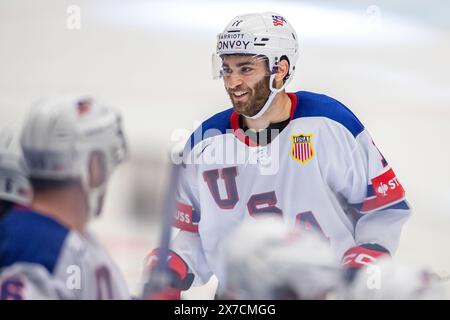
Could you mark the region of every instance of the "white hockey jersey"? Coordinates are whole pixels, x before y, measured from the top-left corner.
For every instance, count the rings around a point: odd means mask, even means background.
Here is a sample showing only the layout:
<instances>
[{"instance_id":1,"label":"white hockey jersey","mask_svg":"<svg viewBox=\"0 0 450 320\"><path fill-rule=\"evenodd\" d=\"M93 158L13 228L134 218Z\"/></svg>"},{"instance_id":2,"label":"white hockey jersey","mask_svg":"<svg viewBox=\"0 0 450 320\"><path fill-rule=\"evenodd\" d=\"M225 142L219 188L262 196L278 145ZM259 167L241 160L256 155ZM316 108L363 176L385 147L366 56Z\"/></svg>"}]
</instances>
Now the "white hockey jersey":
<instances>
[{"instance_id":1,"label":"white hockey jersey","mask_svg":"<svg viewBox=\"0 0 450 320\"><path fill-rule=\"evenodd\" d=\"M92 235L88 233L82 235L65 227L52 218L24 208L16 208L6 214L0 222L0 300L45 299L69 299L73 300L84 299L90 300L103 299L131 299L124 279L112 260Z\"/></svg>"},{"instance_id":2,"label":"white hockey jersey","mask_svg":"<svg viewBox=\"0 0 450 320\"><path fill-rule=\"evenodd\" d=\"M176 225L180 230L172 243L172 250L181 256L195 275L194 285L205 284L213 273L221 280L223 273L220 262L224 241L231 230L243 221L261 214L270 213L282 215L287 223L298 224L306 230L313 228L320 232L329 242L336 255L341 257L347 249L360 244L375 243L384 247L392 254L397 249L402 226L411 213L405 200L404 189L388 164L373 142L368 132L352 112L336 100L324 95L301 91L288 94L292 102L290 123L268 144L259 146L239 128L239 115L230 109L215 115L206 121L193 133L183 155L184 164L179 183L176 219Z\"/></svg>"},{"instance_id":3,"label":"white hockey jersey","mask_svg":"<svg viewBox=\"0 0 450 320\"><path fill-rule=\"evenodd\" d=\"M194 285L205 284L213 273L221 280L222 273L219 261L224 240L231 230L244 220L266 213L279 214L289 223L298 224L306 230L313 228L320 232L329 242L336 255L341 257L346 250L354 246L367 243L377 243L393 254L397 248L402 226L409 216L410 210L405 198L404 189L365 128L352 112L339 102L327 96L308 92L288 93L292 103L290 123L267 145L258 145L242 132L239 126L239 115L231 109L217 114L203 123L193 134L185 149L183 156L184 167L181 174L178 190L176 225L180 230L170 247L184 259L195 276Z\"/></svg>"}]
</instances>

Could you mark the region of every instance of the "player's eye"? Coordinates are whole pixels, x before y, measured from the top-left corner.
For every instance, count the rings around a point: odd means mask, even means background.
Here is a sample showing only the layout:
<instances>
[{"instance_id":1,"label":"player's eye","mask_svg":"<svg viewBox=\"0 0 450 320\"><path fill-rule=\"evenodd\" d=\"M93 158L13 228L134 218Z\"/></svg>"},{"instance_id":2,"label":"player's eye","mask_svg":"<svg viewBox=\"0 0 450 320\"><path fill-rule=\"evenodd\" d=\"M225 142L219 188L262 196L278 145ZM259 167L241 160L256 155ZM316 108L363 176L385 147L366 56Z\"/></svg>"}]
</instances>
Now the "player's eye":
<instances>
[{"instance_id":1,"label":"player's eye","mask_svg":"<svg viewBox=\"0 0 450 320\"><path fill-rule=\"evenodd\" d=\"M243 75L247 75L251 73L254 69L250 67L242 67L240 70L240 71Z\"/></svg>"},{"instance_id":2,"label":"player's eye","mask_svg":"<svg viewBox=\"0 0 450 320\"><path fill-rule=\"evenodd\" d=\"M229 76L231 73L232 72L230 68L228 67L223 66L222 68L222 72L224 76Z\"/></svg>"}]
</instances>

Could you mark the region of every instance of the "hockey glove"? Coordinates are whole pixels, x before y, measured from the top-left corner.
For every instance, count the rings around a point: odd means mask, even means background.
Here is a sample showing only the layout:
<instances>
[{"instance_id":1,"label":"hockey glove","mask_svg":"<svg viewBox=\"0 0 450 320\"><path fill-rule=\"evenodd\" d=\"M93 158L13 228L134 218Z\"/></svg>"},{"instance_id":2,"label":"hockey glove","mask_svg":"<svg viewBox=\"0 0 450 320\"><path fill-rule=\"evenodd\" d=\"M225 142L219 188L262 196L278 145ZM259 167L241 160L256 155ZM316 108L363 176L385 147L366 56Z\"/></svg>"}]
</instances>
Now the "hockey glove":
<instances>
[{"instance_id":1,"label":"hockey glove","mask_svg":"<svg viewBox=\"0 0 450 320\"><path fill-rule=\"evenodd\" d=\"M367 243L357 246L353 247L347 250L344 254L342 260L342 265L346 268L345 277L347 281L351 281L354 277L356 275L357 271L366 266L375 264L379 258L386 257L390 257L389 251L382 246L374 243Z\"/></svg>"},{"instance_id":2,"label":"hockey glove","mask_svg":"<svg viewBox=\"0 0 450 320\"><path fill-rule=\"evenodd\" d=\"M181 297L181 291L189 289L194 279L194 275L188 272L189 270L188 266L180 256L173 251L169 251L168 262L168 269L169 277L167 287L158 292L154 292L151 296L145 298L156 300L179 300ZM159 249L155 249L148 255L147 259L148 269L152 270L156 267L159 255Z\"/></svg>"}]
</instances>

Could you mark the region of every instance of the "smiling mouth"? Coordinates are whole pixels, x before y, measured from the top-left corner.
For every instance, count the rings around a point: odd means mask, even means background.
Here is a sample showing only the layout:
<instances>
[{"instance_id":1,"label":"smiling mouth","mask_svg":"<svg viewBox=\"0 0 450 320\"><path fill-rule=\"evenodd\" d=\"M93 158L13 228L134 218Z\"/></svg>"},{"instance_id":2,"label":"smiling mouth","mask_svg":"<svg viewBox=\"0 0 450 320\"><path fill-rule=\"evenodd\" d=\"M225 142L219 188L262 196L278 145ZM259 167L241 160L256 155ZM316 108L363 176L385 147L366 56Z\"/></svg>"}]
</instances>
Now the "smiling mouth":
<instances>
[{"instance_id":1,"label":"smiling mouth","mask_svg":"<svg viewBox=\"0 0 450 320\"><path fill-rule=\"evenodd\" d=\"M241 100L245 98L248 94L248 92L246 91L236 91L238 92L233 92L232 94L233 98L237 100Z\"/></svg>"}]
</instances>

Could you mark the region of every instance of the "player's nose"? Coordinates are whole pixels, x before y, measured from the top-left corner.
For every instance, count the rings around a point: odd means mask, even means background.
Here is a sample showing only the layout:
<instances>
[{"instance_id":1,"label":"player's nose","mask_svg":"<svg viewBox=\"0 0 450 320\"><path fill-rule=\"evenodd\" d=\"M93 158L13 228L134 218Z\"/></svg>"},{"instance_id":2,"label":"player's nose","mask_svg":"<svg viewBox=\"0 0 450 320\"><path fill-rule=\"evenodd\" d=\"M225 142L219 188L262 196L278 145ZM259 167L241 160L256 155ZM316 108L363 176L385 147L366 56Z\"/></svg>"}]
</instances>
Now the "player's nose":
<instances>
[{"instance_id":1,"label":"player's nose","mask_svg":"<svg viewBox=\"0 0 450 320\"><path fill-rule=\"evenodd\" d=\"M231 89L233 89L239 86L243 83L242 78L237 74L232 74L224 78L226 88Z\"/></svg>"}]
</instances>

